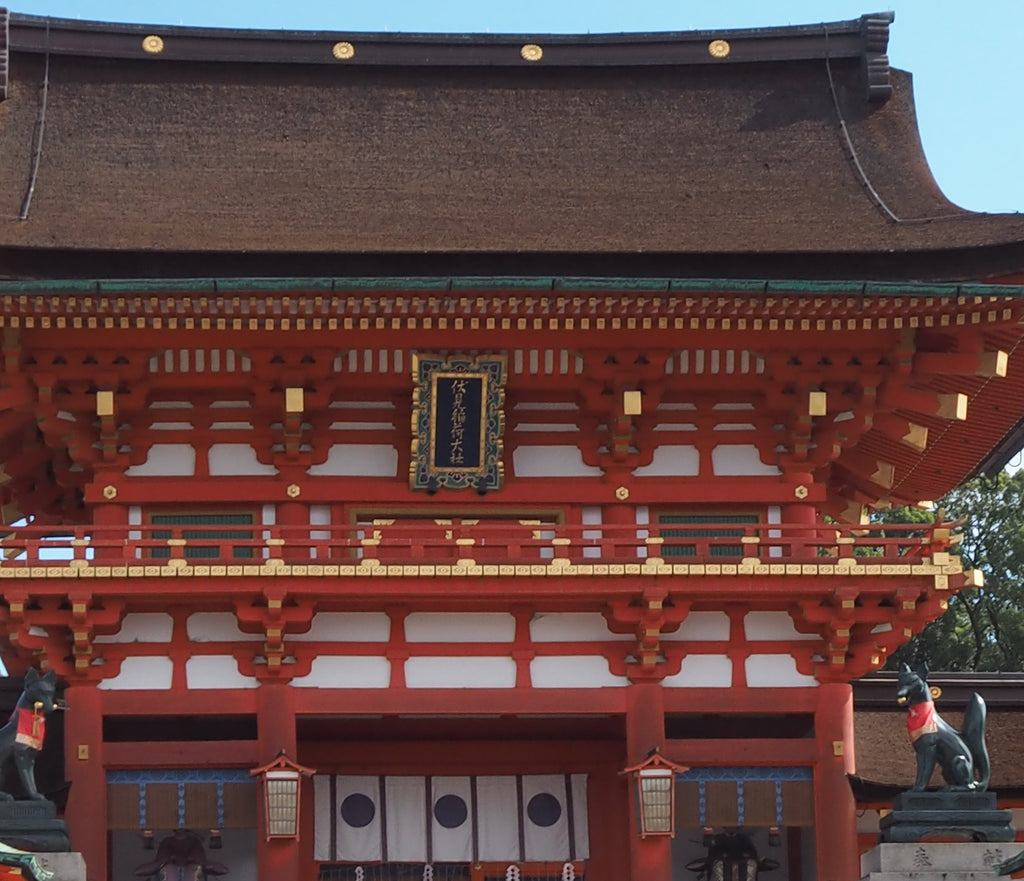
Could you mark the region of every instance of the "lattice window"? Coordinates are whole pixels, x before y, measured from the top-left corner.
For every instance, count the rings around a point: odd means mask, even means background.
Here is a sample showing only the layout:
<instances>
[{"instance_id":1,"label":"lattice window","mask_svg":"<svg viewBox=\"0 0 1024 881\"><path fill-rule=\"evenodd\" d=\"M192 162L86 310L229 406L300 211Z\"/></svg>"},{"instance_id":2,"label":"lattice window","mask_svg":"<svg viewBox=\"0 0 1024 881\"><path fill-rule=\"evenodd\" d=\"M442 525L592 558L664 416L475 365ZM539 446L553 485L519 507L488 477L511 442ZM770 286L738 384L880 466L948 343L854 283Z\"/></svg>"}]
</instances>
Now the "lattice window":
<instances>
[{"instance_id":1,"label":"lattice window","mask_svg":"<svg viewBox=\"0 0 1024 881\"><path fill-rule=\"evenodd\" d=\"M757 524L761 518L756 514L746 513L695 514L660 514L657 521L663 528L665 524L694 524L694 528L682 529L661 529L658 534L665 540L661 550L664 557L696 557L705 539L718 539L732 537L741 538L747 531L739 524ZM741 557L744 552L742 543L732 544L714 542L706 545L709 557Z\"/></svg>"}]
</instances>

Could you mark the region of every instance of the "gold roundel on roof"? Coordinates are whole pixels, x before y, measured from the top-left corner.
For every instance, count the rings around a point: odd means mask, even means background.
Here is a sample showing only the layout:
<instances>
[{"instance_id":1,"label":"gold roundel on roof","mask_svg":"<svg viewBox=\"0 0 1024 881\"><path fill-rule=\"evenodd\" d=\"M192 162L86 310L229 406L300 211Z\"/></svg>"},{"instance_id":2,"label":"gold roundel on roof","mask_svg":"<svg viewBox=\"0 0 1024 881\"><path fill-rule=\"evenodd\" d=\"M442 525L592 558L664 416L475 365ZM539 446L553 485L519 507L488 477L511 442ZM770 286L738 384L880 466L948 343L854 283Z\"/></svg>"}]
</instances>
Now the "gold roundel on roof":
<instances>
[{"instance_id":1,"label":"gold roundel on roof","mask_svg":"<svg viewBox=\"0 0 1024 881\"><path fill-rule=\"evenodd\" d=\"M541 60L543 56L543 50L538 44L526 44L521 47L520 53L522 58L527 61L533 62Z\"/></svg>"},{"instance_id":2,"label":"gold roundel on roof","mask_svg":"<svg viewBox=\"0 0 1024 881\"><path fill-rule=\"evenodd\" d=\"M730 53L731 47L727 40L717 39L709 43L708 47L708 51L711 56L715 58L726 58Z\"/></svg>"},{"instance_id":3,"label":"gold roundel on roof","mask_svg":"<svg viewBox=\"0 0 1024 881\"><path fill-rule=\"evenodd\" d=\"M142 41L142 47L145 52L152 54L158 54L162 52L164 48L164 41L159 35L148 35Z\"/></svg>"},{"instance_id":4,"label":"gold roundel on roof","mask_svg":"<svg viewBox=\"0 0 1024 881\"><path fill-rule=\"evenodd\" d=\"M355 48L351 42L342 41L335 43L332 49L332 53L335 58L341 60L348 60L355 56Z\"/></svg>"}]
</instances>

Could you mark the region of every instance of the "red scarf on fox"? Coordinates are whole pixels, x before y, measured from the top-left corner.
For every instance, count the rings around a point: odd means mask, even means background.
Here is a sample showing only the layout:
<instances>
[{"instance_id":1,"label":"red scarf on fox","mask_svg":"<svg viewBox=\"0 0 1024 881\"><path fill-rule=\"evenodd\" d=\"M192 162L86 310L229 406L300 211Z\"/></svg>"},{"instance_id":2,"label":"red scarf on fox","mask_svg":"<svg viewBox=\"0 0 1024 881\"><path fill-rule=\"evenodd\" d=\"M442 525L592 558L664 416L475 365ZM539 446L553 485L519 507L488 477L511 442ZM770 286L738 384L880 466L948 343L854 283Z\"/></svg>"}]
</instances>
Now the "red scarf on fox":
<instances>
[{"instance_id":1,"label":"red scarf on fox","mask_svg":"<svg viewBox=\"0 0 1024 881\"><path fill-rule=\"evenodd\" d=\"M45 733L45 716L41 712L25 707L17 707L12 717L17 716L17 727L15 739L16 743L25 745L35 750L42 750Z\"/></svg>"},{"instance_id":2,"label":"red scarf on fox","mask_svg":"<svg viewBox=\"0 0 1024 881\"><path fill-rule=\"evenodd\" d=\"M908 736L912 743L924 735L937 732L937 727L934 702L930 700L923 703L912 705L908 708L907 721Z\"/></svg>"}]
</instances>

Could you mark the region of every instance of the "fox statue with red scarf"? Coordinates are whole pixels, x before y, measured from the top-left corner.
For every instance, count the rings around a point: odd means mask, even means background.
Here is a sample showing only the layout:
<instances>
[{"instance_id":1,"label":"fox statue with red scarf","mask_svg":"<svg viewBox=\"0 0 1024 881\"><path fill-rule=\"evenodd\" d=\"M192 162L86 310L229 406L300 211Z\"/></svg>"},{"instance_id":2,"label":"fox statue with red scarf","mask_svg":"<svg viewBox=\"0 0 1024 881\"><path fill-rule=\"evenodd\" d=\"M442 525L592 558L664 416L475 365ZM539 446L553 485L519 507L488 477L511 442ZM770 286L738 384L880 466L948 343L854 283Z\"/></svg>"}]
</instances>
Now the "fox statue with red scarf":
<instances>
[{"instance_id":1,"label":"fox statue with red scarf","mask_svg":"<svg viewBox=\"0 0 1024 881\"><path fill-rule=\"evenodd\" d=\"M897 703L907 709L907 733L916 753L917 772L913 791L925 791L937 764L949 790L983 792L989 787L990 765L985 741L986 704L976 692L969 699L964 715L963 730L958 732L937 714L927 681L928 669L925 664L914 672L907 664L902 664L898 677Z\"/></svg>"},{"instance_id":2,"label":"fox statue with red scarf","mask_svg":"<svg viewBox=\"0 0 1024 881\"><path fill-rule=\"evenodd\" d=\"M46 800L45 796L38 792L35 779L35 760L44 742L46 717L56 709L65 709L63 703L55 699L56 675L52 669L42 676L33 668L29 668L24 678L24 689L8 722L0 730L0 786L4 767L9 759L13 759L13 764L26 796L33 800ZM14 797L0 788L0 801L9 801Z\"/></svg>"}]
</instances>

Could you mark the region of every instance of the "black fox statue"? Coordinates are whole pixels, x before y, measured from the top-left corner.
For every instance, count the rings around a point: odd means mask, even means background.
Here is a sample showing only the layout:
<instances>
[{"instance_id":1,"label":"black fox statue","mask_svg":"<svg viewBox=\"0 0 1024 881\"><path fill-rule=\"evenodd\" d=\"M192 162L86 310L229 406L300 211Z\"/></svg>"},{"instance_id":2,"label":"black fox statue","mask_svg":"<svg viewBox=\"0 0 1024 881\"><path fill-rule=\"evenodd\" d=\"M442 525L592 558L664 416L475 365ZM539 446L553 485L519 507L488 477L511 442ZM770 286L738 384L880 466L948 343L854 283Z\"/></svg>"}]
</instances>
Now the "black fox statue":
<instances>
[{"instance_id":1,"label":"black fox statue","mask_svg":"<svg viewBox=\"0 0 1024 881\"><path fill-rule=\"evenodd\" d=\"M987 790L990 778L990 765L985 740L986 706L984 700L976 693L972 694L965 711L962 731L958 732L936 712L927 680L928 670L925 664L916 671L902 663L898 678L897 702L908 710L907 721L908 736L916 752L916 779L912 791L925 791L937 764L947 785L943 788L949 790L981 792Z\"/></svg>"},{"instance_id":2,"label":"black fox statue","mask_svg":"<svg viewBox=\"0 0 1024 881\"><path fill-rule=\"evenodd\" d=\"M52 669L41 677L34 668L30 668L25 675L24 690L20 696L10 719L0 730L0 801L11 801L13 796L2 789L3 773L9 760L13 759L13 764L26 796L34 800L45 800L45 796L38 792L35 779L35 760L43 745L46 717L56 709L62 709L63 705L55 700L56 674Z\"/></svg>"}]
</instances>

